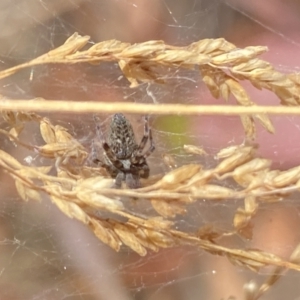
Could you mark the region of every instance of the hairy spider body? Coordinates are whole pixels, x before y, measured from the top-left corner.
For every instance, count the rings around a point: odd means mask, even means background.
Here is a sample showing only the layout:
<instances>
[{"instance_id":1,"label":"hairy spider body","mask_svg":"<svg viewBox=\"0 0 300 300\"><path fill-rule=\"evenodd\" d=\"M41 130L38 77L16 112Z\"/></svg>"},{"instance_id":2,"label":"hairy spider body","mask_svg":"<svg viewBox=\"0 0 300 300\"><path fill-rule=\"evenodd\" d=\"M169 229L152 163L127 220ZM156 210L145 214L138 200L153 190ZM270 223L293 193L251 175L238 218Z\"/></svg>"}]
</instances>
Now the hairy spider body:
<instances>
[{"instance_id":1,"label":"hairy spider body","mask_svg":"<svg viewBox=\"0 0 300 300\"><path fill-rule=\"evenodd\" d=\"M127 120L123 114L115 114L112 118L108 133L108 138L107 142L111 149L118 159L126 159L130 158L131 154L136 150L138 146L136 143L134 132L131 123Z\"/></svg>"},{"instance_id":2,"label":"hairy spider body","mask_svg":"<svg viewBox=\"0 0 300 300\"><path fill-rule=\"evenodd\" d=\"M148 178L150 171L146 159L154 150L155 148L152 138L152 134L148 124L148 118L145 118L144 131L144 135L139 145L137 144L132 126L123 114L117 112L112 118L108 132L107 143L104 139L100 126L96 126L99 134L104 152L103 154L104 162L102 162L95 157L94 162L99 164L106 169L112 178L115 178L115 187L120 188L123 180L124 180L129 188L136 188L140 187L140 178ZM150 143L150 147L144 154L142 153L149 138Z\"/></svg>"}]
</instances>

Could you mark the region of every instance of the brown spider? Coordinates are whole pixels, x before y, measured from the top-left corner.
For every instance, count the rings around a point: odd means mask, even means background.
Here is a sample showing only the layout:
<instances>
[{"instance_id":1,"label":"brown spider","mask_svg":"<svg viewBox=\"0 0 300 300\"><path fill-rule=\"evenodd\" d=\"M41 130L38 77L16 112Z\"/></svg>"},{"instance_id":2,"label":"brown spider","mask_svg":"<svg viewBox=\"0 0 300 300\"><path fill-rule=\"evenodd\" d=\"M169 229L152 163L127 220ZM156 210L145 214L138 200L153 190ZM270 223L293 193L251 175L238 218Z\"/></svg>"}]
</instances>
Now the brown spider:
<instances>
[{"instance_id":1,"label":"brown spider","mask_svg":"<svg viewBox=\"0 0 300 300\"><path fill-rule=\"evenodd\" d=\"M108 132L107 143L104 138L103 134L99 125L97 125L97 131L103 150L103 157L104 163L97 158L97 153L93 143L93 162L105 168L112 178L115 178L115 182L114 186L117 188L121 188L122 181L125 181L128 187L133 189L141 187L140 178L148 178L150 171L146 159L155 149L155 146L152 137L151 127L150 129L148 117L145 117L144 130L144 134L139 145L136 142L134 132L132 126L123 114L119 113L113 115ZM149 138L150 145L149 149L143 153L142 153L147 143Z\"/></svg>"}]
</instances>

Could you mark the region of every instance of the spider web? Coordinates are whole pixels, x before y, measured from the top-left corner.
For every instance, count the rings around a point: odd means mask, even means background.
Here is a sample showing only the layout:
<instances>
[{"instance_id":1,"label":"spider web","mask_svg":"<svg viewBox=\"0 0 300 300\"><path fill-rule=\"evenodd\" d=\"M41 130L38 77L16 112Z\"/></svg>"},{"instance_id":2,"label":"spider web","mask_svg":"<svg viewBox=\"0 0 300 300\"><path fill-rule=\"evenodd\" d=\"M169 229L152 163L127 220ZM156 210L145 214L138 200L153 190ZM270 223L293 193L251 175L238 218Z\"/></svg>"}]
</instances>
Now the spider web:
<instances>
[{"instance_id":1,"label":"spider web","mask_svg":"<svg viewBox=\"0 0 300 300\"><path fill-rule=\"evenodd\" d=\"M141 257L124 247L118 254L103 244L83 225L66 217L45 197L41 203L20 201L10 178L1 172L0 235L0 299L228 299L231 295L239 299L247 299L242 287L252 280L261 284L271 270L256 274L241 267L234 266L225 258L208 254L195 247L178 247L163 250ZM75 32L84 35L89 35L94 42L115 39L131 43L162 39L168 44L184 46L203 38L223 37L240 47L255 45L267 45L271 51L263 56L283 73L299 71L300 61L299 32L300 22L298 16L300 7L297 1L246 1L189 0L185 1L157 0L152 1L110 0L85 1L81 0L53 1L21 0L1 0L0 64L3 69L28 61L60 45ZM210 104L223 102L213 99L196 71L172 71L164 78L165 84L142 84L132 90L115 63L105 63L96 66L87 64L67 65L54 64L26 69L1 81L1 94L13 99L30 99L41 96L46 99L95 100L113 102ZM206 168L215 165L213 157L222 147L243 143L244 137L243 129L238 117L193 116L185 117L179 115L161 116L150 115L150 121L157 150L147 159L153 175L165 172L169 169L161 157L165 154L172 155L177 165L201 162ZM253 240L248 243L249 247L263 249L287 258L300 239L298 229L300 224L298 200L294 198L284 202L263 207L255 219ZM258 155L274 160L274 167L285 169L299 164L300 156L298 137L300 133L299 117L271 117L277 132L272 136L259 127L257 133ZM176 227L183 231L196 232L199 227L208 224L227 230L231 229L233 216L239 203L233 202L211 202L204 199L189 207L187 214L176 218ZM89 149L97 131L92 115L47 114L53 124L58 124L68 128L71 134ZM289 272L262 299L300 299L299 273ZM40 158L26 150L13 147L9 141L1 138L3 148L21 161L30 164L41 163ZM261 104L278 104L279 100L268 91L256 91L245 84L254 102ZM37 127L33 126L20 137L27 142L36 145L43 143ZM188 154L182 150L184 144L202 145L211 158ZM142 116L128 115L139 141L142 137L143 125ZM153 213L153 209L133 201L131 205L139 212L141 206L145 215ZM236 238L226 241L229 247L242 245L242 241ZM99 115L104 128L108 126L110 115Z\"/></svg>"}]
</instances>

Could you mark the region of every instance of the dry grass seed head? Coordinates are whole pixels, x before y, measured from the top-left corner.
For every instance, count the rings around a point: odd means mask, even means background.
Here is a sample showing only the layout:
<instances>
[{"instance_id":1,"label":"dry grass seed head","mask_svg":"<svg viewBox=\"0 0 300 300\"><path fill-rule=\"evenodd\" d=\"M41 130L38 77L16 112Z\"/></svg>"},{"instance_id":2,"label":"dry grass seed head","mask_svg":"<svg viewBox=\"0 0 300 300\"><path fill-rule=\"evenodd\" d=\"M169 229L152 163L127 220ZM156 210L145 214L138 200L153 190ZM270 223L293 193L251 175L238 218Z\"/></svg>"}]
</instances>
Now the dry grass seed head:
<instances>
[{"instance_id":1,"label":"dry grass seed head","mask_svg":"<svg viewBox=\"0 0 300 300\"><path fill-rule=\"evenodd\" d=\"M36 148L42 156L54 159L59 158L65 163L65 170L56 164L58 177L45 176L47 170L37 169L31 172L4 152L0 152L0 163L16 180L17 189L24 201L30 198L40 200L40 190L48 193L56 205L67 215L89 225L100 239L118 251L122 242L141 255L145 255L147 248L157 251L161 247L171 247L179 243L194 242L212 253L225 254L237 263L256 269L269 264L289 265L273 255L255 251L232 250L205 242L185 233L172 231L172 224L161 218L142 220L128 213L128 224L110 223L92 218L85 209L85 205L112 211L120 215L124 208L123 204L115 199L115 192L107 188L112 180L101 177L94 179L80 180L82 174L92 174L92 170L76 171L69 162L74 158L78 163L83 162L87 154L85 149L61 126L54 126L47 120L33 114L3 112L4 119L12 126L10 134L15 137L24 129L23 123L30 121L39 121L41 133L46 145ZM88 42L89 38L74 34L60 47L28 63L0 72L0 79L8 76L23 68L43 63L73 63L87 61L91 63L103 61L117 61L133 86L143 82L160 80L156 66L191 68L198 64L203 75L204 81L215 97L222 97L227 101L231 93L240 105L248 106L254 104L238 80L249 80L257 89L266 88L273 91L281 100L284 105L299 105L299 80L297 76L280 74L268 63L258 59L257 56L266 51L266 47L249 47L238 49L223 39L208 39L194 43L186 47L175 47L167 45L160 41L155 41L131 45L114 40L98 43L86 50L80 51ZM159 191L159 198L152 199L153 206L165 217L172 217L186 209L182 204L192 202L199 198L224 199L237 196L241 197L241 193L217 184L210 184L210 180L221 175L225 177L231 172L231 176L244 187L245 207L237 212L235 223L236 229L247 227L257 208L257 202L246 193L259 193L269 189L292 186L300 181L298 168L280 172L275 170L269 171L269 160L253 159L253 147L235 147L224 150L218 157L226 158L214 169L202 170L200 165L187 165L172 171L151 187L135 192L140 198L149 191ZM254 117L270 132L274 131L272 124L266 115L242 116L243 124L247 135L253 137L255 133ZM201 154L201 150L189 146L187 150L195 154ZM29 178L39 179L39 184ZM180 193L174 198L174 190ZM100 194L106 190L106 195Z\"/></svg>"}]
</instances>

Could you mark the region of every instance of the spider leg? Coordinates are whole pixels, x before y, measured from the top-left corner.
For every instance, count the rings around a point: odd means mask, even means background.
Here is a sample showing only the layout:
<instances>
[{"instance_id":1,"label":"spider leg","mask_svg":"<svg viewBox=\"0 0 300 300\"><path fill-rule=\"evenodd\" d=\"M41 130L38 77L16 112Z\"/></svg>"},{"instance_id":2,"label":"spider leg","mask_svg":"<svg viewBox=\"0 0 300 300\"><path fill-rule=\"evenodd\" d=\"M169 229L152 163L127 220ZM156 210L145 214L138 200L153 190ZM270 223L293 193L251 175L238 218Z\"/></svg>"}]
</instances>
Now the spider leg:
<instances>
[{"instance_id":1,"label":"spider leg","mask_svg":"<svg viewBox=\"0 0 300 300\"><path fill-rule=\"evenodd\" d=\"M139 181L139 176L137 174L127 173L125 179L126 185L127 183L128 188L133 189L135 189L141 187L140 180Z\"/></svg>"},{"instance_id":2,"label":"spider leg","mask_svg":"<svg viewBox=\"0 0 300 300\"><path fill-rule=\"evenodd\" d=\"M97 148L94 140L92 140L92 151L91 158L93 163L99 165L97 164L101 164L101 162L98 158L97 152Z\"/></svg>"},{"instance_id":3,"label":"spider leg","mask_svg":"<svg viewBox=\"0 0 300 300\"><path fill-rule=\"evenodd\" d=\"M153 140L151 128L149 130L149 136L150 146L148 150L142 155L145 159L146 158L155 150L155 145Z\"/></svg>"},{"instance_id":4,"label":"spider leg","mask_svg":"<svg viewBox=\"0 0 300 300\"><path fill-rule=\"evenodd\" d=\"M98 157L98 149L97 149L98 147L96 142L94 141L96 140L92 140L92 150L91 159L93 163L101 167L109 168L109 165L104 162L100 159Z\"/></svg>"},{"instance_id":5,"label":"spider leg","mask_svg":"<svg viewBox=\"0 0 300 300\"><path fill-rule=\"evenodd\" d=\"M117 169L121 167L122 167L122 163L118 160L116 156L113 152L108 144L105 140L103 133L100 126L97 123L96 130L97 128L97 133L99 137L100 141L105 152L107 158ZM95 121L99 120L98 119L98 117L94 117Z\"/></svg>"},{"instance_id":6,"label":"spider leg","mask_svg":"<svg viewBox=\"0 0 300 300\"><path fill-rule=\"evenodd\" d=\"M144 148L148 140L149 136L149 120L148 116L145 116L144 121L145 121L144 126L144 134L142 139L137 149L139 151L137 152L142 152L142 151Z\"/></svg>"},{"instance_id":7,"label":"spider leg","mask_svg":"<svg viewBox=\"0 0 300 300\"><path fill-rule=\"evenodd\" d=\"M140 168L139 172L139 176L142 178L147 178L149 177L149 173L150 173L149 167L145 161L144 163Z\"/></svg>"},{"instance_id":8,"label":"spider leg","mask_svg":"<svg viewBox=\"0 0 300 300\"><path fill-rule=\"evenodd\" d=\"M119 172L116 177L115 180L115 182L114 187L117 188L121 188L122 182L123 181L125 180L125 174L123 172Z\"/></svg>"},{"instance_id":9,"label":"spider leg","mask_svg":"<svg viewBox=\"0 0 300 300\"><path fill-rule=\"evenodd\" d=\"M115 155L112 151L109 145L105 142L104 143L103 141L102 146L104 150L108 160L112 163L114 167L118 169L122 168L122 164Z\"/></svg>"},{"instance_id":10,"label":"spider leg","mask_svg":"<svg viewBox=\"0 0 300 300\"><path fill-rule=\"evenodd\" d=\"M152 131L150 127L149 129L149 120L147 115L145 118L144 133L144 135L137 149L136 150L134 157L131 158L131 162L135 164L136 163L140 160L141 157L145 158L149 156L155 149L155 147L152 136ZM146 154L142 154L143 149L144 149L149 138L150 144L150 148L144 153Z\"/></svg>"}]
</instances>

